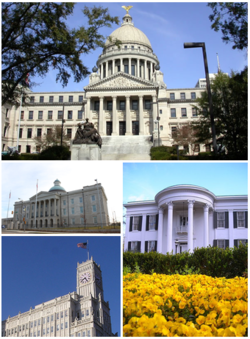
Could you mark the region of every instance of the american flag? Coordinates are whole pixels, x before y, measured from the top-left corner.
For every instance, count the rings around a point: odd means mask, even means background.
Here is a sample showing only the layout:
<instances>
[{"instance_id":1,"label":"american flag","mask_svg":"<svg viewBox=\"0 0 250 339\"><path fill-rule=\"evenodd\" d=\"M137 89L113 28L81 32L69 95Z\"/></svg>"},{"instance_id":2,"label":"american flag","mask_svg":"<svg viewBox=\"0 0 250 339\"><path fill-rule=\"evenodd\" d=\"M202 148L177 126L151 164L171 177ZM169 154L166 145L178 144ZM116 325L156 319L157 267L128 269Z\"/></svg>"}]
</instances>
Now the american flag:
<instances>
[{"instance_id":1,"label":"american flag","mask_svg":"<svg viewBox=\"0 0 250 339\"><path fill-rule=\"evenodd\" d=\"M37 179L36 190L37 192L38 190L38 181Z\"/></svg>"},{"instance_id":2,"label":"american flag","mask_svg":"<svg viewBox=\"0 0 250 339\"><path fill-rule=\"evenodd\" d=\"M81 243L77 244L77 247L85 249L87 249L87 242L85 243Z\"/></svg>"},{"instance_id":3,"label":"american flag","mask_svg":"<svg viewBox=\"0 0 250 339\"><path fill-rule=\"evenodd\" d=\"M11 197L11 191L9 194L9 200Z\"/></svg>"},{"instance_id":4,"label":"american flag","mask_svg":"<svg viewBox=\"0 0 250 339\"><path fill-rule=\"evenodd\" d=\"M29 86L29 73L27 73L25 80L26 85Z\"/></svg>"}]
</instances>

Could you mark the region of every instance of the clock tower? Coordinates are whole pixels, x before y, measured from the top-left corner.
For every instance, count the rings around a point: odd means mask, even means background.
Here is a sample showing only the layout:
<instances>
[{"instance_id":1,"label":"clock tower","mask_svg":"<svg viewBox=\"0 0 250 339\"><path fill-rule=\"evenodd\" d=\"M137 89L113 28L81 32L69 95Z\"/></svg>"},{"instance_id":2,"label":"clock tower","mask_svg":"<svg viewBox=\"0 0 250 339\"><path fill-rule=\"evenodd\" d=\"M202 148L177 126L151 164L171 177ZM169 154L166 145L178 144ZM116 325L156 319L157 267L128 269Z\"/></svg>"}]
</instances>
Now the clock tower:
<instances>
[{"instance_id":1,"label":"clock tower","mask_svg":"<svg viewBox=\"0 0 250 339\"><path fill-rule=\"evenodd\" d=\"M94 298L98 298L99 297L99 293L101 293L103 299L104 297L103 290L102 277L102 273L100 267L100 265L97 265L93 259L93 257L91 257L91 259L81 263L77 263L77 288L76 290L78 295L85 297L89 296L91 294Z\"/></svg>"}]
</instances>

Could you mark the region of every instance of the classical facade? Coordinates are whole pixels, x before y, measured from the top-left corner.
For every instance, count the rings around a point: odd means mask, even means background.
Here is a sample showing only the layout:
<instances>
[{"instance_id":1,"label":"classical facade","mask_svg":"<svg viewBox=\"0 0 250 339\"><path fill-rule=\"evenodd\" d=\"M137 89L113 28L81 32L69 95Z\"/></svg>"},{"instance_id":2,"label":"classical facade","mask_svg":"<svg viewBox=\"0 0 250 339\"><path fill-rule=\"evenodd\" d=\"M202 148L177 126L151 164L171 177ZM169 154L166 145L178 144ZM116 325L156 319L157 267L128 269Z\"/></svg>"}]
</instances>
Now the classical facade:
<instances>
[{"instance_id":1,"label":"classical facade","mask_svg":"<svg viewBox=\"0 0 250 339\"><path fill-rule=\"evenodd\" d=\"M45 229L77 227L82 228L86 226L105 226L109 224L107 201L107 197L103 188L99 183L90 186L86 186L81 189L68 192L61 186L61 182L59 180L55 180L53 185L48 192L42 191L33 196L28 201L19 201L14 204L14 216L13 229Z\"/></svg>"},{"instance_id":2,"label":"classical facade","mask_svg":"<svg viewBox=\"0 0 250 339\"><path fill-rule=\"evenodd\" d=\"M91 259L77 265L77 289L76 291L43 303L32 308L28 311L24 313L19 312L19 314L2 322L2 337L77 337L82 336L90 337L105 336L103 337L113 336L111 326L111 322L109 302L104 301L104 295L102 277L102 272L100 266L96 264L92 256Z\"/></svg>"},{"instance_id":3,"label":"classical facade","mask_svg":"<svg viewBox=\"0 0 250 339\"><path fill-rule=\"evenodd\" d=\"M157 193L154 201L150 201L130 202L124 205L126 208L126 225L124 251L136 251L143 252L156 251L160 253L178 253L189 250L191 252L198 247L216 246L224 248L238 246L240 242L246 243L248 238L248 200L247 196L216 196L208 190L202 187L190 185L178 185L171 186Z\"/></svg>"},{"instance_id":4,"label":"classical facade","mask_svg":"<svg viewBox=\"0 0 250 339\"><path fill-rule=\"evenodd\" d=\"M103 152L112 141L112 137L116 137L116 144L144 142L136 140L150 140L151 145L155 144L159 136L162 143L169 146L173 144L173 135L177 127L197 119L197 113L193 105L204 89L200 87L172 89L168 89L164 81L163 74L160 70L159 61L148 38L144 33L134 26L131 16L127 13L123 18L121 26L112 33L106 43L102 53L99 57L92 73L89 77L89 84L81 92L30 92L30 103L23 107L21 111L21 119L19 135L19 152L30 152L41 151L32 138L42 136L50 132L52 128L61 124L62 119L66 119L65 126L68 136L73 140L77 127L77 123L87 118L91 121L98 130L103 139ZM19 111L18 107L6 105L2 110L2 150L6 150L8 146L17 146ZM196 145L196 150L204 150L206 145ZM118 39L120 43L118 47L115 43Z\"/></svg>"}]
</instances>

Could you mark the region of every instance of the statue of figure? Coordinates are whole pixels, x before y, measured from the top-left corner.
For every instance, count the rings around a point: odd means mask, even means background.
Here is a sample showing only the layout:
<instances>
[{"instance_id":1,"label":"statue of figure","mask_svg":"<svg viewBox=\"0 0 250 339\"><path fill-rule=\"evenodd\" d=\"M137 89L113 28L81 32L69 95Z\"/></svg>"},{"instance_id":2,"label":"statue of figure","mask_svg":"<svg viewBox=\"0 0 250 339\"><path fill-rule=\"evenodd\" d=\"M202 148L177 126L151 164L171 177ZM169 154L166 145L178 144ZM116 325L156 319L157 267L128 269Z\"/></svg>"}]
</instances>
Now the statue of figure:
<instances>
[{"instance_id":1,"label":"statue of figure","mask_svg":"<svg viewBox=\"0 0 250 339\"><path fill-rule=\"evenodd\" d=\"M102 141L101 137L97 130L94 126L93 123L89 122L89 120L87 117L86 120L84 123L78 123L78 128L76 132L75 137L73 141L73 144L97 144L101 149ZM82 127L83 125L83 129Z\"/></svg>"}]
</instances>

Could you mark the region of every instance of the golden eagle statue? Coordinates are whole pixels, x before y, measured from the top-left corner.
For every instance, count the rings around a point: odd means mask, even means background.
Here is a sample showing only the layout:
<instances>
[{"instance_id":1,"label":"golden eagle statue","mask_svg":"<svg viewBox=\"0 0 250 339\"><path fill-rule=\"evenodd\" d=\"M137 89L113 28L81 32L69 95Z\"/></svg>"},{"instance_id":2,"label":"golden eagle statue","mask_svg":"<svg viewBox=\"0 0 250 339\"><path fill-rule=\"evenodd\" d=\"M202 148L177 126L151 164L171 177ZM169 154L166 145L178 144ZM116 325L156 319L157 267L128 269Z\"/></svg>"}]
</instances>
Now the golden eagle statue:
<instances>
[{"instance_id":1,"label":"golden eagle statue","mask_svg":"<svg viewBox=\"0 0 250 339\"><path fill-rule=\"evenodd\" d=\"M122 6L122 9L123 7L126 11L128 15L129 13L128 14L129 10L134 6Z\"/></svg>"}]
</instances>

